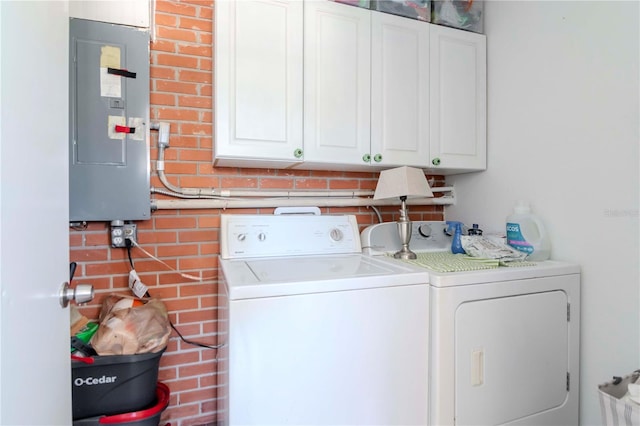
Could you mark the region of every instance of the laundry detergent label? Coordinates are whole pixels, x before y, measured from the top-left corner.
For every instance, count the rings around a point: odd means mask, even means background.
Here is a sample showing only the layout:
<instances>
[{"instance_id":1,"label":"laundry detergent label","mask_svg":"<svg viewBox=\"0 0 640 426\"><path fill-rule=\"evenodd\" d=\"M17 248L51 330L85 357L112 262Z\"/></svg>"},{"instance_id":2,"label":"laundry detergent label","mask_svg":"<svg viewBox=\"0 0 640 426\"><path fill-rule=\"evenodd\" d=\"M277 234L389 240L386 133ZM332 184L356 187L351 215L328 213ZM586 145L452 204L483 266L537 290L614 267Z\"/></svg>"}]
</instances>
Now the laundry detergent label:
<instances>
[{"instance_id":1,"label":"laundry detergent label","mask_svg":"<svg viewBox=\"0 0 640 426\"><path fill-rule=\"evenodd\" d=\"M522 234L519 223L506 223L506 234L507 244L518 250L523 252L529 254L533 253L534 248L531 244L527 242Z\"/></svg>"}]
</instances>

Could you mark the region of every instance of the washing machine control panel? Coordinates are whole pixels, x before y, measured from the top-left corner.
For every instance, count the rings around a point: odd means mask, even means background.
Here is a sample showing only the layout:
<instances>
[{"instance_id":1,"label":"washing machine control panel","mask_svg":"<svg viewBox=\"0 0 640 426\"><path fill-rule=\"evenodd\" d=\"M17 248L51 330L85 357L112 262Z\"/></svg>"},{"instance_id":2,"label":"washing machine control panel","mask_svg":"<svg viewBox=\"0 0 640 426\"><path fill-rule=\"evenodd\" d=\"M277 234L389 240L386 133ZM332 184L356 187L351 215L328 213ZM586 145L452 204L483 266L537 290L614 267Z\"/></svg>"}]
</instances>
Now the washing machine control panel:
<instances>
[{"instance_id":1,"label":"washing machine control panel","mask_svg":"<svg viewBox=\"0 0 640 426\"><path fill-rule=\"evenodd\" d=\"M350 215L221 215L220 253L223 259L274 256L361 253L359 230L355 217Z\"/></svg>"}]
</instances>

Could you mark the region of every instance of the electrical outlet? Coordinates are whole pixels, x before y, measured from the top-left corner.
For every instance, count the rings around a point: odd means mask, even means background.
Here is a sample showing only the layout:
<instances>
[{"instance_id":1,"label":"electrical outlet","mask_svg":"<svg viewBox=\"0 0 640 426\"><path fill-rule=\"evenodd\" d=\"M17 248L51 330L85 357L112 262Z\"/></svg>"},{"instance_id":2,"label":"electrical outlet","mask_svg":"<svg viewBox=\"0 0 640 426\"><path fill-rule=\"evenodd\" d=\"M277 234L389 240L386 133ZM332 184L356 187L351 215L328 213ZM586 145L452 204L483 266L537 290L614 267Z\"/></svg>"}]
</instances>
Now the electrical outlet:
<instances>
[{"instance_id":1,"label":"electrical outlet","mask_svg":"<svg viewBox=\"0 0 640 426\"><path fill-rule=\"evenodd\" d=\"M128 239L137 242L137 224L118 224L111 226L111 246L115 248L127 248L126 241Z\"/></svg>"},{"instance_id":2,"label":"electrical outlet","mask_svg":"<svg viewBox=\"0 0 640 426\"><path fill-rule=\"evenodd\" d=\"M123 229L124 233L125 243L127 238L133 242L137 242L137 225L135 224L125 224Z\"/></svg>"},{"instance_id":3,"label":"electrical outlet","mask_svg":"<svg viewBox=\"0 0 640 426\"><path fill-rule=\"evenodd\" d=\"M124 231L123 226L112 226L111 229L111 243L112 247L125 247L124 235Z\"/></svg>"}]
</instances>

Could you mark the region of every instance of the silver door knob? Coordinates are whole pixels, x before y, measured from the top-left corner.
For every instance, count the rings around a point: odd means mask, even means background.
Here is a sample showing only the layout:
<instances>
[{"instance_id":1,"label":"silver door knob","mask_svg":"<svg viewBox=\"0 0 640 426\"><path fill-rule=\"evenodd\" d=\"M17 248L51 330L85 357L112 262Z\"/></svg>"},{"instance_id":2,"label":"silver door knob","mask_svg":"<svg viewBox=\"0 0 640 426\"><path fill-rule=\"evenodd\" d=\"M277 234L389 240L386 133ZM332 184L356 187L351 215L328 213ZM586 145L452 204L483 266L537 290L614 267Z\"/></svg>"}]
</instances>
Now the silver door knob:
<instances>
[{"instance_id":1,"label":"silver door knob","mask_svg":"<svg viewBox=\"0 0 640 426\"><path fill-rule=\"evenodd\" d=\"M78 304L86 303L92 300L94 296L94 290L92 285L88 284L79 284L74 287L76 288L70 288L69 283L65 282L61 287L59 295L60 303L63 308L68 306L71 301L75 301L77 305Z\"/></svg>"}]
</instances>

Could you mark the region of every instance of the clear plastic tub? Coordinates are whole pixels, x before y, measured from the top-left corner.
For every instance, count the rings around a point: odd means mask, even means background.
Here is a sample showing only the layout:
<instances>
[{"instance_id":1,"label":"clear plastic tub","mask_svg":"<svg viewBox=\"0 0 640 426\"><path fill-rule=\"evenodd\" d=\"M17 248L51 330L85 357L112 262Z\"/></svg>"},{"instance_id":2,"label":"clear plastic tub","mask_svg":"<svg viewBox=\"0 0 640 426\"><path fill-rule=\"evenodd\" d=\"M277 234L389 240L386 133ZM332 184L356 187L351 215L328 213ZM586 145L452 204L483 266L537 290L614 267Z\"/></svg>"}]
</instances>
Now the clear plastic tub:
<instances>
[{"instance_id":1,"label":"clear plastic tub","mask_svg":"<svg viewBox=\"0 0 640 426\"><path fill-rule=\"evenodd\" d=\"M478 33L483 33L483 0L433 0L431 23L467 30Z\"/></svg>"},{"instance_id":2,"label":"clear plastic tub","mask_svg":"<svg viewBox=\"0 0 640 426\"><path fill-rule=\"evenodd\" d=\"M369 9L370 7L370 1L368 0L332 0L336 2L345 4L359 7Z\"/></svg>"},{"instance_id":3,"label":"clear plastic tub","mask_svg":"<svg viewBox=\"0 0 640 426\"><path fill-rule=\"evenodd\" d=\"M431 0L372 0L371 9L383 12L397 15L428 22L431 20Z\"/></svg>"}]
</instances>

